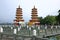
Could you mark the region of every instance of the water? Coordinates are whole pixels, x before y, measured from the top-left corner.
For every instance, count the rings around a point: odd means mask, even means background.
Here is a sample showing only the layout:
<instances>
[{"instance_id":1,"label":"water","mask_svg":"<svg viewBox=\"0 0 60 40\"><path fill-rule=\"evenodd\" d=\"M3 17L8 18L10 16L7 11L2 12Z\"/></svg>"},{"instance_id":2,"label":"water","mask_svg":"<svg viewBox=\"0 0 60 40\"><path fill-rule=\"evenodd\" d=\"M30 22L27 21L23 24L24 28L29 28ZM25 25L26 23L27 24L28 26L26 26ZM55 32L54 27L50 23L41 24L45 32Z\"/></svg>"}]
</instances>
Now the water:
<instances>
[{"instance_id":1,"label":"water","mask_svg":"<svg viewBox=\"0 0 60 40\"><path fill-rule=\"evenodd\" d=\"M57 38L55 37L50 37L49 40L57 40Z\"/></svg>"}]
</instances>

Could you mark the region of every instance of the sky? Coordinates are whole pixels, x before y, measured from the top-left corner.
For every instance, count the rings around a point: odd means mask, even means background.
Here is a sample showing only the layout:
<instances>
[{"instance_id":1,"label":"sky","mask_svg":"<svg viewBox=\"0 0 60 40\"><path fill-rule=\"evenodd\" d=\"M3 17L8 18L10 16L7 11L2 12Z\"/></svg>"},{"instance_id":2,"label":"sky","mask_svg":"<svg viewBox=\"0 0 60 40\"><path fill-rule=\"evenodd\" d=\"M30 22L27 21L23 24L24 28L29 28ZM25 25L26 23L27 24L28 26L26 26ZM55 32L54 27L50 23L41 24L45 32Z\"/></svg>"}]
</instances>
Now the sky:
<instances>
[{"instance_id":1,"label":"sky","mask_svg":"<svg viewBox=\"0 0 60 40\"><path fill-rule=\"evenodd\" d=\"M43 17L43 18L47 16L47 15L51 15L55 16L58 15L58 11L60 8L60 0L0 0L0 23L10 23L14 21L12 20L14 20L16 16L15 17L16 13L16 9L20 4L21 9L22 7L23 19L26 21L24 22L28 22L31 18L31 14L32 12L31 11L33 10L31 10L34 6L35 4L35 8L36 7L38 12L36 13L38 13L38 17Z\"/></svg>"}]
</instances>

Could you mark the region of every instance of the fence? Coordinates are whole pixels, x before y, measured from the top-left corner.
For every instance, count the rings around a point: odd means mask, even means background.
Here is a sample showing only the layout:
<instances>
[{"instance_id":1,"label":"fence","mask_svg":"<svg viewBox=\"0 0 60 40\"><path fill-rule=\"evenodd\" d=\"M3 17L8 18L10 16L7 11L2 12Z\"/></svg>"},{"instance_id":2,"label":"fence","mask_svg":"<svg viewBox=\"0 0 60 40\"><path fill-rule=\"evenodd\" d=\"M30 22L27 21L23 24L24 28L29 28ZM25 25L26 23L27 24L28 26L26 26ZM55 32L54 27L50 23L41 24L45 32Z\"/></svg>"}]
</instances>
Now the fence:
<instances>
[{"instance_id":1,"label":"fence","mask_svg":"<svg viewBox=\"0 0 60 40\"><path fill-rule=\"evenodd\" d=\"M42 38L35 36L25 36L13 34L1 34L0 32L0 40L48 40L48 38Z\"/></svg>"},{"instance_id":2,"label":"fence","mask_svg":"<svg viewBox=\"0 0 60 40\"><path fill-rule=\"evenodd\" d=\"M0 26L3 30L0 29L1 30L0 33L0 39L5 40L9 40L7 39L12 40L28 40L26 39L30 40L34 40L33 37L33 30L36 30L36 36L40 36L38 37L36 37L36 39L40 39L44 37L42 36L47 35L53 34L60 33L60 26L56 25L57 26L50 26L50 27L46 25L36 26L29 27L25 26L24 27L20 26L17 27L13 25L0 25ZM14 31L15 31L15 32L14 33ZM43 40L44 40L45 39L43 39ZM47 39L46 38L46 40L47 40Z\"/></svg>"}]
</instances>

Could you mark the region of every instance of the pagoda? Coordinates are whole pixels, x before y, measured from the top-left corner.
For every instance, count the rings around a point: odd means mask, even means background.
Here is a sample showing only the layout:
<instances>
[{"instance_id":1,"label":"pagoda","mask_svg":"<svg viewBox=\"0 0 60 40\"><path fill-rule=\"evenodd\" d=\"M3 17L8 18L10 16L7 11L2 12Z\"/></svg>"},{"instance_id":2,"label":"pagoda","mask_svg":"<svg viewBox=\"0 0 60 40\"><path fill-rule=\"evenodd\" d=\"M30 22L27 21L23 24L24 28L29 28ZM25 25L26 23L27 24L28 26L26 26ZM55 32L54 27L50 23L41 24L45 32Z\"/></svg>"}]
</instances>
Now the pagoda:
<instances>
[{"instance_id":1,"label":"pagoda","mask_svg":"<svg viewBox=\"0 0 60 40\"><path fill-rule=\"evenodd\" d=\"M25 21L23 19L22 15L23 17L22 12L22 8L20 8L20 4L16 11L16 18L15 16L16 20L15 18L14 23L15 25L19 25L19 21L20 23Z\"/></svg>"},{"instance_id":2,"label":"pagoda","mask_svg":"<svg viewBox=\"0 0 60 40\"><path fill-rule=\"evenodd\" d=\"M30 22L29 21L28 25L34 25L32 24L39 25L40 23L38 19L37 11L37 7L36 9L34 5L34 9L33 7L32 11L31 15L32 13L31 17L32 15Z\"/></svg>"}]
</instances>

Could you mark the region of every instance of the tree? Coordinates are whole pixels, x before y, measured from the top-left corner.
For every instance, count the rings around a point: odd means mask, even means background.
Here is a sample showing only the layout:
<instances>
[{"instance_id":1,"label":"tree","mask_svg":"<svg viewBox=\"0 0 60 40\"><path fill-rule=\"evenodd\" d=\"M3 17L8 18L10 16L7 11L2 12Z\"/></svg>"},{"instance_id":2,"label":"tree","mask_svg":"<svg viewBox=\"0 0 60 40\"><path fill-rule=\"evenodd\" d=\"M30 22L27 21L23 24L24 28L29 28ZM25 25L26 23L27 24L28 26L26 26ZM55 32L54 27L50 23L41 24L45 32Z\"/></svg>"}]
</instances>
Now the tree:
<instances>
[{"instance_id":1,"label":"tree","mask_svg":"<svg viewBox=\"0 0 60 40\"><path fill-rule=\"evenodd\" d=\"M50 25L55 24L56 24L56 16L51 16L49 15L44 18L40 17L39 18L40 24L52 24Z\"/></svg>"},{"instance_id":2,"label":"tree","mask_svg":"<svg viewBox=\"0 0 60 40\"><path fill-rule=\"evenodd\" d=\"M55 17L57 16L48 16L50 15L47 16L44 18L45 22L45 24L52 24L50 25L55 24L56 24L56 18Z\"/></svg>"},{"instance_id":3,"label":"tree","mask_svg":"<svg viewBox=\"0 0 60 40\"><path fill-rule=\"evenodd\" d=\"M60 24L60 10L58 11L59 15L57 16L56 17L57 22Z\"/></svg>"},{"instance_id":4,"label":"tree","mask_svg":"<svg viewBox=\"0 0 60 40\"><path fill-rule=\"evenodd\" d=\"M40 24L45 24L44 21L45 20L41 17L38 17Z\"/></svg>"}]
</instances>

